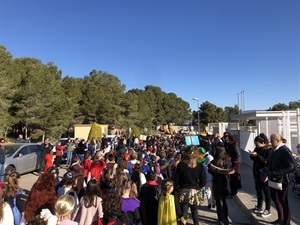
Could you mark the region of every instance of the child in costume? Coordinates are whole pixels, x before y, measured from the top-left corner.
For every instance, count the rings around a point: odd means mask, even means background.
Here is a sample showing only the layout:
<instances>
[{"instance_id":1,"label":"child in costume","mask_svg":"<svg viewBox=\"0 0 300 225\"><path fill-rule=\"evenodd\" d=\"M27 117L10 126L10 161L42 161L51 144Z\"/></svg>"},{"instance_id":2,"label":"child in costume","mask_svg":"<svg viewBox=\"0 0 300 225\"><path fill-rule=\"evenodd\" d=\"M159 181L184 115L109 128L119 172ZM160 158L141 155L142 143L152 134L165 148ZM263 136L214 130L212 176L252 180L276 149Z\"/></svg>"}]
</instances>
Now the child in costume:
<instances>
[{"instance_id":1,"label":"child in costume","mask_svg":"<svg viewBox=\"0 0 300 225\"><path fill-rule=\"evenodd\" d=\"M46 173L50 167L51 167L55 164L53 164L54 162L55 156L51 154L46 154L45 157L45 165L43 169L43 172Z\"/></svg>"},{"instance_id":2,"label":"child in costume","mask_svg":"<svg viewBox=\"0 0 300 225\"><path fill-rule=\"evenodd\" d=\"M171 194L175 188L173 187L174 183L172 179L167 178L163 180L161 187L161 193L159 197L158 212L158 225L176 225L181 222L181 224L186 224L186 220L183 216L177 197L172 194Z\"/></svg>"}]
</instances>

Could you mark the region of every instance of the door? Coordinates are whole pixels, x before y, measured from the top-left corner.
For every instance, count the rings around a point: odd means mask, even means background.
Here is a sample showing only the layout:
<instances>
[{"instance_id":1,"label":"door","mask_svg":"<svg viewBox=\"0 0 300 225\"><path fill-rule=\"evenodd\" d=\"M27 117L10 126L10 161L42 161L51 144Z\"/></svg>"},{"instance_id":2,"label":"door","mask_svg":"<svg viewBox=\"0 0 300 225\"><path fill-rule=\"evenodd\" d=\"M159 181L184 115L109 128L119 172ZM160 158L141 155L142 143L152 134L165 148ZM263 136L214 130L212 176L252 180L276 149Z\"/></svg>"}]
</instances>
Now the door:
<instances>
[{"instance_id":1,"label":"door","mask_svg":"<svg viewBox=\"0 0 300 225\"><path fill-rule=\"evenodd\" d=\"M31 171L34 171L38 169L40 164L40 150L38 145L32 145L28 146L28 148L31 162L32 164Z\"/></svg>"},{"instance_id":2,"label":"door","mask_svg":"<svg viewBox=\"0 0 300 225\"><path fill-rule=\"evenodd\" d=\"M27 146L22 146L14 156L14 159L15 163L14 163L16 167L18 172L22 174L27 172L30 171L31 165L29 153L28 148Z\"/></svg>"}]
</instances>

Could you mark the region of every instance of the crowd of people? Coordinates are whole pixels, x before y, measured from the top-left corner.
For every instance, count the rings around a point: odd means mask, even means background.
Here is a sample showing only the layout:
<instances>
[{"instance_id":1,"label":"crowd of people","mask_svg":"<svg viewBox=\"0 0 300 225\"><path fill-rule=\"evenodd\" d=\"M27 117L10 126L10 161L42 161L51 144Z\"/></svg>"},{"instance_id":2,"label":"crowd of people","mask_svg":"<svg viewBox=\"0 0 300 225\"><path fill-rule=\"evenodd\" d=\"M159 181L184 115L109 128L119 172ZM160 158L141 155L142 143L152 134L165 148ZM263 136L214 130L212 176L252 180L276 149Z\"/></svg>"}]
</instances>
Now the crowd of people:
<instances>
[{"instance_id":1,"label":"crowd of people","mask_svg":"<svg viewBox=\"0 0 300 225\"><path fill-rule=\"evenodd\" d=\"M6 183L2 182L0 194L3 200L0 204L0 224L29 225L112 225L116 224L127 225L169 225L186 224L189 210L194 224L199 224L198 206L203 204L206 197L208 209L216 208L217 218L216 224L229 225L228 210L226 199L237 194L242 187L241 182L240 167L241 159L239 146L234 135L225 132L222 138L218 134L200 137L200 146L186 146L184 135L172 136L148 136L146 141L136 141L136 137L127 138L117 136L112 146L104 136L96 148L96 142L75 139L75 141L68 140L66 146L56 145L56 158L53 154L50 139L46 137L44 142L41 146L43 158L40 163L39 177L29 192L19 187L20 175L16 172L9 174ZM287 197L289 179L288 175L294 168L293 160L289 150L283 143L280 135L275 134L271 135L271 146L265 134L260 134L255 139L256 148L250 154L253 164L253 172L257 197L257 205L252 210L265 216L270 216L271 198L274 202L278 213L278 219L272 224L289 224L290 214ZM281 178L282 186L281 191L268 186L268 179L262 180L262 169L268 167L267 175L271 180ZM60 178L59 174L61 159L64 150L67 151L66 173ZM283 156L285 160L285 165L278 162ZM263 210L263 192L265 197L265 210ZM0 143L0 153L4 145Z\"/></svg>"}]
</instances>

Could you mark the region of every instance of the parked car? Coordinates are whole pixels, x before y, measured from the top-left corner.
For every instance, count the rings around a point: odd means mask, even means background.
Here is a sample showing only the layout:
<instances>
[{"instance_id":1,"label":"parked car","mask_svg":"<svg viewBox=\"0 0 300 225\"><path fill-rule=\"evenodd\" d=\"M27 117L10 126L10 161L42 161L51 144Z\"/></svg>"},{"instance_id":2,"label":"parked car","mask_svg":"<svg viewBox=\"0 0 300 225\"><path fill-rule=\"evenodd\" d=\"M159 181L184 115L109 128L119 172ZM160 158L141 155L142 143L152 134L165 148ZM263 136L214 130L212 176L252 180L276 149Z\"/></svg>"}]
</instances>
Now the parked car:
<instances>
[{"instance_id":1,"label":"parked car","mask_svg":"<svg viewBox=\"0 0 300 225\"><path fill-rule=\"evenodd\" d=\"M116 135L106 135L106 137L108 140L108 144L112 144L112 143L114 140Z\"/></svg>"},{"instance_id":2,"label":"parked car","mask_svg":"<svg viewBox=\"0 0 300 225\"><path fill-rule=\"evenodd\" d=\"M15 143L11 144L5 144L5 147L4 145L6 159L5 161L4 168L5 174L9 174L16 171L17 172L21 174L22 174L35 171L39 169L40 162L41 158L41 155L40 144L34 143Z\"/></svg>"}]
</instances>

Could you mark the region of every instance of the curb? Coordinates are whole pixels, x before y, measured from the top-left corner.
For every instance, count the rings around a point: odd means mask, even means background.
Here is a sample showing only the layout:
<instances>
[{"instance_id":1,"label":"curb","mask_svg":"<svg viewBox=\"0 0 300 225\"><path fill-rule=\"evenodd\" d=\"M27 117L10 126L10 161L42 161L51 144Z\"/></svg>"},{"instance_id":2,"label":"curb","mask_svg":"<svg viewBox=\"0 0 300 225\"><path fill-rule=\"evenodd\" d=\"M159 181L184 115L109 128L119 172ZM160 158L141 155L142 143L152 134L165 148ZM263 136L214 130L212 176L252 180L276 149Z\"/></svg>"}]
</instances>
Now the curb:
<instances>
[{"instance_id":1,"label":"curb","mask_svg":"<svg viewBox=\"0 0 300 225\"><path fill-rule=\"evenodd\" d=\"M243 193L238 193L237 195L233 197L234 200L237 204L242 210L244 214L244 216L245 214L248 220L249 218L250 223L253 225L261 225L257 219L255 217L249 210L245 205L242 200L241 194L242 195L246 195Z\"/></svg>"}]
</instances>

